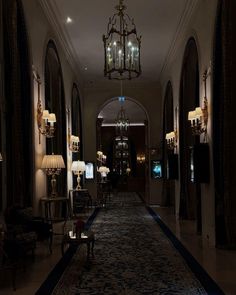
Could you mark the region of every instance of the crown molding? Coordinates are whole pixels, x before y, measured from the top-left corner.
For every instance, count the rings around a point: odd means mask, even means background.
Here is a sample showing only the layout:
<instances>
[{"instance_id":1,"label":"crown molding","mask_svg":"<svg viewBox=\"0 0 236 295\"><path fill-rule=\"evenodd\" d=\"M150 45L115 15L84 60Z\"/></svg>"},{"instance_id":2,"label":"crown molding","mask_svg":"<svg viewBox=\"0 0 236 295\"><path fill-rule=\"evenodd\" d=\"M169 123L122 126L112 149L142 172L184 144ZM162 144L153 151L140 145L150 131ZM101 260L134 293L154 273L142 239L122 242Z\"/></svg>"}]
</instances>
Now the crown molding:
<instances>
[{"instance_id":1,"label":"crown molding","mask_svg":"<svg viewBox=\"0 0 236 295\"><path fill-rule=\"evenodd\" d=\"M83 78L81 74L81 67L78 61L78 57L76 52L73 46L69 36L65 28L61 22L58 20L62 18L59 11L59 10L55 1L56 0L38 0L48 20L52 27L54 32L60 43L65 54L66 58L70 65L75 75L75 76L80 83L78 84L84 84Z\"/></svg>"},{"instance_id":2,"label":"crown molding","mask_svg":"<svg viewBox=\"0 0 236 295\"><path fill-rule=\"evenodd\" d=\"M190 1L188 0L184 10L183 11L173 39L166 57L164 61L162 69L160 75L160 81L161 81L164 74L167 69L169 64L171 60L173 60L181 43L185 41L185 38L186 28L189 23L194 11L195 11L197 4L199 4L199 0L194 0Z\"/></svg>"}]
</instances>

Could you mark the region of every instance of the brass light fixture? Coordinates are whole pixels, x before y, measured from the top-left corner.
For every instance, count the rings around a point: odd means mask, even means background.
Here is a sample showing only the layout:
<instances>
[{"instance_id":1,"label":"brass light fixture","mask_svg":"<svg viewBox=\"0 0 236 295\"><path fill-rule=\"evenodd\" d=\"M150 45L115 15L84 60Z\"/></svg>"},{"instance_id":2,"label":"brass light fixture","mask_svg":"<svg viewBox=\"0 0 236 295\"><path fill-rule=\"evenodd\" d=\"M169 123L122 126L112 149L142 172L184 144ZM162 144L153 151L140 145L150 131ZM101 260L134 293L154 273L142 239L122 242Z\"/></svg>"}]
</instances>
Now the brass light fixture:
<instances>
[{"instance_id":1,"label":"brass light fixture","mask_svg":"<svg viewBox=\"0 0 236 295\"><path fill-rule=\"evenodd\" d=\"M115 8L117 11L113 16L109 18L109 22L107 28L107 34L103 36L105 58L104 75L110 79L116 79L121 80L130 79L138 77L141 73L140 56L141 36L138 37L135 24L133 19L125 12L126 6L123 4L124 0L119 0L119 4Z\"/></svg>"},{"instance_id":2,"label":"brass light fixture","mask_svg":"<svg viewBox=\"0 0 236 295\"><path fill-rule=\"evenodd\" d=\"M200 135L207 132L208 112L208 103L206 95L206 81L209 74L210 73L206 70L203 75L204 89L203 107L196 107L195 110L189 112L188 115L188 119L191 123L192 134L195 135Z\"/></svg>"},{"instance_id":3,"label":"brass light fixture","mask_svg":"<svg viewBox=\"0 0 236 295\"><path fill-rule=\"evenodd\" d=\"M85 170L86 170L86 166L84 161L73 161L72 164L71 169L76 176L77 174L77 185L76 190L80 190L81 189L80 180L81 180L80 175L82 175Z\"/></svg>"},{"instance_id":4,"label":"brass light fixture","mask_svg":"<svg viewBox=\"0 0 236 295\"><path fill-rule=\"evenodd\" d=\"M49 111L47 110L43 110L42 105L40 94L41 80L39 75L33 68L33 76L38 85L38 93L37 112L37 122L39 133L39 145L41 142L41 138L40 136L41 134L47 137L47 138L51 138L54 137L55 130L56 116L54 113L49 113Z\"/></svg>"},{"instance_id":5,"label":"brass light fixture","mask_svg":"<svg viewBox=\"0 0 236 295\"><path fill-rule=\"evenodd\" d=\"M166 138L167 148L171 150L175 149L175 148L177 145L177 132L176 130L171 132L170 132L166 134Z\"/></svg>"},{"instance_id":6,"label":"brass light fixture","mask_svg":"<svg viewBox=\"0 0 236 295\"><path fill-rule=\"evenodd\" d=\"M145 162L145 155L143 154L138 154L137 157L137 161L140 165L141 164Z\"/></svg>"},{"instance_id":7,"label":"brass light fixture","mask_svg":"<svg viewBox=\"0 0 236 295\"><path fill-rule=\"evenodd\" d=\"M44 155L41 167L43 170L44 168L47 175L51 176L51 196L55 197L56 195L57 197L56 182L56 175L58 175L61 173L61 169L65 168L64 160L63 159L62 155L57 155L53 154L51 155Z\"/></svg>"},{"instance_id":8,"label":"brass light fixture","mask_svg":"<svg viewBox=\"0 0 236 295\"><path fill-rule=\"evenodd\" d=\"M103 165L101 164L105 164L106 160L106 155L102 153L104 152L100 151L97 151L97 160L99 163L99 164Z\"/></svg>"},{"instance_id":9,"label":"brass light fixture","mask_svg":"<svg viewBox=\"0 0 236 295\"><path fill-rule=\"evenodd\" d=\"M68 139L69 150L73 152L74 153L79 152L80 146L80 141L79 136L75 136L71 134L70 127L68 127ZM70 111L71 110L67 109L68 119L68 126L69 126Z\"/></svg>"}]
</instances>

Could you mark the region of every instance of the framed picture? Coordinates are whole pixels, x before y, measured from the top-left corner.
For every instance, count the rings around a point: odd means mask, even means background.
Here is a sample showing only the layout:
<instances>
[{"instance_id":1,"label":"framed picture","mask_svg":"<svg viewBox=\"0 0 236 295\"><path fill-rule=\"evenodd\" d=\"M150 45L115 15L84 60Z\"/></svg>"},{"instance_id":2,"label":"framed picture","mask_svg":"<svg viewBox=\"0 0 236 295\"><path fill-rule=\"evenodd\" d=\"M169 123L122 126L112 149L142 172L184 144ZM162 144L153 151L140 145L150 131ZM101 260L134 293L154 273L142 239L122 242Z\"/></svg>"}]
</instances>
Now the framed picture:
<instances>
[{"instance_id":1,"label":"framed picture","mask_svg":"<svg viewBox=\"0 0 236 295\"><path fill-rule=\"evenodd\" d=\"M86 180L90 180L94 179L94 171L95 167L94 162L88 161L85 162L86 167L85 174L85 178Z\"/></svg>"},{"instance_id":2,"label":"framed picture","mask_svg":"<svg viewBox=\"0 0 236 295\"><path fill-rule=\"evenodd\" d=\"M158 179L162 178L162 161L160 160L152 160L151 163L151 177L154 179Z\"/></svg>"}]
</instances>

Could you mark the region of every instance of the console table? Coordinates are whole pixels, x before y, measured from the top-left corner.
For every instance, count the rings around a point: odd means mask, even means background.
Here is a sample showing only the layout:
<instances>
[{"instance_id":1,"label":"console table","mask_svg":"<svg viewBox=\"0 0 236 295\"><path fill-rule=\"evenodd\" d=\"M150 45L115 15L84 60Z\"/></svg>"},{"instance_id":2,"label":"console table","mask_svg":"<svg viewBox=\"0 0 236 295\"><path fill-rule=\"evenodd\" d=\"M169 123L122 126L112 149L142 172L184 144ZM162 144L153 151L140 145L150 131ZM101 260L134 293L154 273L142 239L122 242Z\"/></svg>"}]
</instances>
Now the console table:
<instances>
[{"instance_id":1,"label":"console table","mask_svg":"<svg viewBox=\"0 0 236 295\"><path fill-rule=\"evenodd\" d=\"M92 199L88 191L88 189L82 189L78 190L74 189L73 190L69 190L69 195L70 203L72 208L73 216L76 216L76 213L79 213L82 208L82 210L87 207L92 206Z\"/></svg>"},{"instance_id":2,"label":"console table","mask_svg":"<svg viewBox=\"0 0 236 295\"><path fill-rule=\"evenodd\" d=\"M43 209L45 217L47 220L52 222L55 221L65 221L70 218L72 217L72 215L70 199L66 197L41 197L41 202ZM65 212L62 211L66 208ZM65 204L65 206L62 205Z\"/></svg>"}]
</instances>

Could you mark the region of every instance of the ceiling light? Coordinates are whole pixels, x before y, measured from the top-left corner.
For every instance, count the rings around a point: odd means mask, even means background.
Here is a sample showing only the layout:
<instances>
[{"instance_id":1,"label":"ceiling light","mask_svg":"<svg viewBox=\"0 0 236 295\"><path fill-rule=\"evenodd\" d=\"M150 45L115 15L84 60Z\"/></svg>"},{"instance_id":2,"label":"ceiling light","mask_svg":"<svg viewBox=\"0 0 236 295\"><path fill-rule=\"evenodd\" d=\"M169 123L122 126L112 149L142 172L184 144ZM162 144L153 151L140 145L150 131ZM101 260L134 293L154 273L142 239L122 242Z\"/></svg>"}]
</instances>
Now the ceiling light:
<instances>
[{"instance_id":1,"label":"ceiling light","mask_svg":"<svg viewBox=\"0 0 236 295\"><path fill-rule=\"evenodd\" d=\"M67 17L66 22L67 24L72 23L73 20L69 17Z\"/></svg>"},{"instance_id":2,"label":"ceiling light","mask_svg":"<svg viewBox=\"0 0 236 295\"><path fill-rule=\"evenodd\" d=\"M141 36L137 37L136 27L132 18L128 14L124 12L126 10L126 6L123 4L124 0L119 0L119 4L115 7L117 11L109 20L107 31L107 35L103 35L104 48L105 52L105 58L104 75L110 79L118 79L120 80L136 78L141 74L140 55Z\"/></svg>"}]
</instances>

